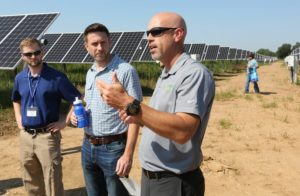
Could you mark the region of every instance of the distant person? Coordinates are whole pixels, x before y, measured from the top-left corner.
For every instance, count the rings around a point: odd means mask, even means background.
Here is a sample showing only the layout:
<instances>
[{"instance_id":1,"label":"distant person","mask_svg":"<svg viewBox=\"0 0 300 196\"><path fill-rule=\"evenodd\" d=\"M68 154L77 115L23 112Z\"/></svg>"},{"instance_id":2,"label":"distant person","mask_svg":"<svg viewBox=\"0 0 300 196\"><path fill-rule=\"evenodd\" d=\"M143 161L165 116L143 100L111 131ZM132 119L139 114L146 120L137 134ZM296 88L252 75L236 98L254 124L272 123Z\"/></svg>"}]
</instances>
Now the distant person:
<instances>
[{"instance_id":1,"label":"distant person","mask_svg":"<svg viewBox=\"0 0 300 196\"><path fill-rule=\"evenodd\" d=\"M84 32L84 39L85 47L88 52L94 59L94 63L88 71L86 76L85 95L84 99L86 103L86 108L89 112L89 118L90 126L84 129L84 138L82 146L82 165L87 192L89 196L100 195L119 196L128 195L127 191L118 177L128 176L133 162L133 156L139 129L139 125L135 124L128 125L121 121L118 110L106 104L102 98L100 93L96 87L96 80L100 79L108 83L112 83L112 75L116 74L127 92L139 102L142 101L142 92L137 71L129 64L123 60L116 54L110 54L112 44L109 30L102 24L95 23L88 26ZM77 125L76 115L72 112L71 120L73 125Z\"/></svg>"},{"instance_id":2,"label":"distant person","mask_svg":"<svg viewBox=\"0 0 300 196\"><path fill-rule=\"evenodd\" d=\"M14 85L12 93L12 98L17 124L20 131L20 156L23 175L23 182L28 195L51 196L60 196L64 195L64 189L62 181L62 173L61 138L60 130L66 127L70 119L68 114L65 120L59 121L59 111L62 98L72 104L76 97L81 97L81 95L64 74L50 67L46 63L42 61L43 57L43 53L41 44L38 40L31 38L26 38L20 42L21 55L23 60L28 66L15 77Z\"/></svg>"},{"instance_id":3,"label":"distant person","mask_svg":"<svg viewBox=\"0 0 300 196\"><path fill-rule=\"evenodd\" d=\"M291 84L295 83L297 82L297 78L298 70L299 65L297 56L291 55L288 56L284 59L286 60L284 60L287 65L287 67L290 72L290 80Z\"/></svg>"},{"instance_id":4,"label":"distant person","mask_svg":"<svg viewBox=\"0 0 300 196\"><path fill-rule=\"evenodd\" d=\"M264 64L266 64L267 60L267 58L264 58Z\"/></svg>"},{"instance_id":5,"label":"distant person","mask_svg":"<svg viewBox=\"0 0 300 196\"><path fill-rule=\"evenodd\" d=\"M139 151L139 155L142 167L142 177L141 188L142 196L153 196L204 195L205 188L204 177L199 167L203 159L201 146L207 125L215 93L215 87L213 78L209 70L200 63L192 59L188 54L184 52L184 42L187 32L186 24L183 18L179 15L175 13L163 12L153 16L149 23L147 33L148 46L150 50L151 55L154 60L159 60L164 67L162 73L157 82L154 92L150 101L150 106L136 101L134 97L130 96L118 81L119 76L113 75L114 84L109 84L103 80L98 80L97 86L102 94L103 99L110 105L119 109L122 120L128 123L137 123L144 126Z\"/></svg>"},{"instance_id":6,"label":"distant person","mask_svg":"<svg viewBox=\"0 0 300 196\"><path fill-rule=\"evenodd\" d=\"M258 84L258 77L257 70L259 67L259 66L256 60L255 61L255 57L254 53L250 53L247 57L248 64L247 65L246 71L247 75L246 76L246 80L245 84L244 93L249 93L249 88L250 82L252 82L254 86L254 89L255 93L260 93L259 87Z\"/></svg>"}]
</instances>

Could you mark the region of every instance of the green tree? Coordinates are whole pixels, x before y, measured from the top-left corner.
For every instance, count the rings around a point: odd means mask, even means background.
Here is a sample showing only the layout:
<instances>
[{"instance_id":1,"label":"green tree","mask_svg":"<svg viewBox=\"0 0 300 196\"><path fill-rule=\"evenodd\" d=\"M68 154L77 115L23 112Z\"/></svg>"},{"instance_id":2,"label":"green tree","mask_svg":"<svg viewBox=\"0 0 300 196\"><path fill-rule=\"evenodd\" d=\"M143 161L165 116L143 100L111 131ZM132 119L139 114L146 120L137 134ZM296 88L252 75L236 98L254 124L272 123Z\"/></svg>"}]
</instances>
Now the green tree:
<instances>
[{"instance_id":1,"label":"green tree","mask_svg":"<svg viewBox=\"0 0 300 196\"><path fill-rule=\"evenodd\" d=\"M292 48L291 44L283 43L285 44L283 44L279 47L278 48L276 53L278 58L282 59L289 55L290 54L292 50L290 49Z\"/></svg>"},{"instance_id":2,"label":"green tree","mask_svg":"<svg viewBox=\"0 0 300 196\"><path fill-rule=\"evenodd\" d=\"M257 53L262 55L271 56L276 56L276 53L268 49L266 49L262 48L258 50Z\"/></svg>"}]
</instances>

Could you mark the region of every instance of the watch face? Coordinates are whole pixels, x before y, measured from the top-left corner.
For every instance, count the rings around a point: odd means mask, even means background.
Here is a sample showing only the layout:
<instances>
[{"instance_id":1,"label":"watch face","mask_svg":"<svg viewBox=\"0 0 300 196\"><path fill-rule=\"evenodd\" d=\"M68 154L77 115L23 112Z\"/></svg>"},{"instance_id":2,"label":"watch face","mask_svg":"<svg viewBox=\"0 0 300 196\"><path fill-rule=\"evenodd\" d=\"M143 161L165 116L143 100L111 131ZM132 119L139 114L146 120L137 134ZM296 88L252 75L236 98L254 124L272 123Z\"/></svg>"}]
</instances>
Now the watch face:
<instances>
[{"instance_id":1,"label":"watch face","mask_svg":"<svg viewBox=\"0 0 300 196\"><path fill-rule=\"evenodd\" d=\"M126 107L126 111L127 115L137 115L139 112L140 106L140 102L136 100L132 103L128 104L127 109Z\"/></svg>"},{"instance_id":2,"label":"watch face","mask_svg":"<svg viewBox=\"0 0 300 196\"><path fill-rule=\"evenodd\" d=\"M131 105L131 107L129 107L129 112L132 114L136 114L137 110L137 109L135 105Z\"/></svg>"}]
</instances>

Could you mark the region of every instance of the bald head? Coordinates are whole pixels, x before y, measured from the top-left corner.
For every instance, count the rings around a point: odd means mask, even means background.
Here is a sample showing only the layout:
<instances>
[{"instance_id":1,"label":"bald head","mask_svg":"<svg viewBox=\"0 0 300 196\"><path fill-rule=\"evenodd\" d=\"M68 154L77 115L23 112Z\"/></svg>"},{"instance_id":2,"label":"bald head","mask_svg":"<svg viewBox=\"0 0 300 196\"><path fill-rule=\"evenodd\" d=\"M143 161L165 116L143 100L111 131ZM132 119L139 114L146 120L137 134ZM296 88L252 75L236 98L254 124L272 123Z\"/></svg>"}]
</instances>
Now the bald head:
<instances>
[{"instance_id":1,"label":"bald head","mask_svg":"<svg viewBox=\"0 0 300 196\"><path fill-rule=\"evenodd\" d=\"M168 12L162 12L154 15L151 19L149 23L148 28L149 29L156 27L165 27L180 28L184 29L184 39L187 33L187 29L186 24L184 20L181 16L176 13Z\"/></svg>"}]
</instances>

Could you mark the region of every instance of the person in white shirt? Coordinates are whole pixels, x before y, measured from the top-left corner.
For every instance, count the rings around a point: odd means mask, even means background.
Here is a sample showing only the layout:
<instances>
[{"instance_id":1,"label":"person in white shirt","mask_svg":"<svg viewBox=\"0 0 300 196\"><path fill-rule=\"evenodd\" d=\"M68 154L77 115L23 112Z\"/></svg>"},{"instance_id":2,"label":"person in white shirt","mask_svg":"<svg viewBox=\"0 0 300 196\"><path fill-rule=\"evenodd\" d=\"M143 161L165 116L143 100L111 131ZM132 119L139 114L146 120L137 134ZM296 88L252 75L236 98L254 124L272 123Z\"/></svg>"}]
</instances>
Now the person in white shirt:
<instances>
[{"instance_id":1,"label":"person in white shirt","mask_svg":"<svg viewBox=\"0 0 300 196\"><path fill-rule=\"evenodd\" d=\"M298 57L296 56L290 55L288 56L284 59L284 60L287 65L287 67L290 71L290 79L291 83L296 83L297 81L297 76L299 64L298 63Z\"/></svg>"}]
</instances>

